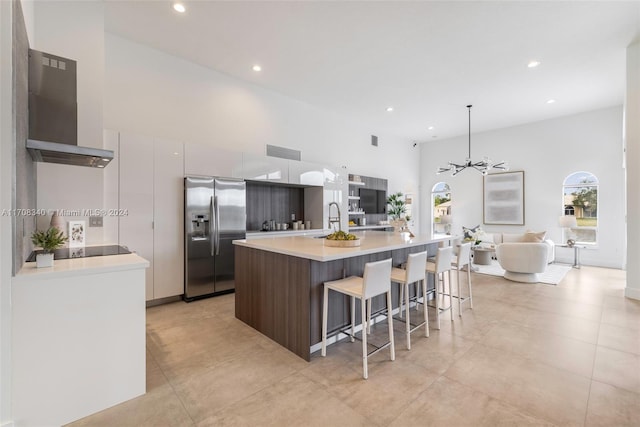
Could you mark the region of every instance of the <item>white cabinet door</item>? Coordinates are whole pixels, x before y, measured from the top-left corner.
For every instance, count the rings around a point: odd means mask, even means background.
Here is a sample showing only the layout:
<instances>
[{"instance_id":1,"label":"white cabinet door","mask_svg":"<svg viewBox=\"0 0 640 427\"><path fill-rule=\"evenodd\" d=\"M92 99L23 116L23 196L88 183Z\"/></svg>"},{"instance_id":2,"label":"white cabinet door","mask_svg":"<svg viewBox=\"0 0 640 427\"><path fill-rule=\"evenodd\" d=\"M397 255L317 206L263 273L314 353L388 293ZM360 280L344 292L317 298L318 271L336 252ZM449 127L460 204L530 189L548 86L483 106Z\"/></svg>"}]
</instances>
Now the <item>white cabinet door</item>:
<instances>
[{"instance_id":1,"label":"white cabinet door","mask_svg":"<svg viewBox=\"0 0 640 427\"><path fill-rule=\"evenodd\" d=\"M184 277L183 272L184 259L183 186L184 167L183 144L178 142L160 140L156 139L154 145L154 171L153 175L154 185L154 237L153 241L154 279L154 285L153 300L183 294Z\"/></svg>"},{"instance_id":2,"label":"white cabinet door","mask_svg":"<svg viewBox=\"0 0 640 427\"><path fill-rule=\"evenodd\" d=\"M297 184L309 186L323 186L324 182L324 169L323 165L308 162L289 160L289 184Z\"/></svg>"},{"instance_id":3,"label":"white cabinet door","mask_svg":"<svg viewBox=\"0 0 640 427\"><path fill-rule=\"evenodd\" d=\"M250 180L257 180L262 181L288 183L288 177L289 161L286 159L264 156L260 156L251 154L243 153L242 178Z\"/></svg>"},{"instance_id":4,"label":"white cabinet door","mask_svg":"<svg viewBox=\"0 0 640 427\"><path fill-rule=\"evenodd\" d=\"M184 167L184 171L185 175L215 176L224 177L241 177L242 163L242 153L230 151L209 146L194 144L185 144L184 149L185 156Z\"/></svg>"},{"instance_id":5,"label":"white cabinet door","mask_svg":"<svg viewBox=\"0 0 640 427\"><path fill-rule=\"evenodd\" d=\"M130 134L121 133L119 144L119 166L120 170L119 181L119 209L127 214L119 217L119 244L127 247L150 262L150 266L146 270L146 300L153 299L154 268L153 247L154 234L153 229L153 138Z\"/></svg>"},{"instance_id":6,"label":"white cabinet door","mask_svg":"<svg viewBox=\"0 0 640 427\"><path fill-rule=\"evenodd\" d=\"M114 158L110 163L103 171L104 208L109 212L117 212L119 207L119 132L105 129L103 133L104 148L108 150L114 151ZM105 244L119 244L118 232L119 224L119 215L107 215L103 217L103 232Z\"/></svg>"}]
</instances>

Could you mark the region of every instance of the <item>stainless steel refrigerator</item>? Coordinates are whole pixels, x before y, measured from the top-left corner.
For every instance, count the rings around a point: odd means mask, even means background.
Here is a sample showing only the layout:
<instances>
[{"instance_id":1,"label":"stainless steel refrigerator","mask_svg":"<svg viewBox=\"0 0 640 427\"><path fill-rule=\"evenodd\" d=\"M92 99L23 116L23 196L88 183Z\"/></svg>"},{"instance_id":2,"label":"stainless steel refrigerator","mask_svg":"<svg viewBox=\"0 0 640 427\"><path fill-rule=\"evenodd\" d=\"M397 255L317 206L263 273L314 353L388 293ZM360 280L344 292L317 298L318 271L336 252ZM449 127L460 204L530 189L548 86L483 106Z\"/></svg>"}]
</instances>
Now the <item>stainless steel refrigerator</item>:
<instances>
[{"instance_id":1,"label":"stainless steel refrigerator","mask_svg":"<svg viewBox=\"0 0 640 427\"><path fill-rule=\"evenodd\" d=\"M184 299L188 301L198 298L234 291L234 249L232 241L246 238L246 189L244 180L227 178L201 177L185 177L185 266Z\"/></svg>"}]
</instances>

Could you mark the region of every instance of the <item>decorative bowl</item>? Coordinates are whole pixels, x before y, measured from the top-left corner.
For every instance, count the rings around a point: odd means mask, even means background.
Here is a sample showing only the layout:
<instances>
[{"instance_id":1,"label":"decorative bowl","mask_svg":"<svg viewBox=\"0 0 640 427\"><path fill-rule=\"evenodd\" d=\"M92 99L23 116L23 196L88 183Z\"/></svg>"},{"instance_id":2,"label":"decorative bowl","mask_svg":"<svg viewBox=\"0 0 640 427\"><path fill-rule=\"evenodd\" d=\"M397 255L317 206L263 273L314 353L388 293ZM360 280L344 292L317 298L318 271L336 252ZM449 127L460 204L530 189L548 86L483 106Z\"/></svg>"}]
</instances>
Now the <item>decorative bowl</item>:
<instances>
[{"instance_id":1,"label":"decorative bowl","mask_svg":"<svg viewBox=\"0 0 640 427\"><path fill-rule=\"evenodd\" d=\"M361 242L361 240L360 239L352 240L334 240L324 239L324 246L331 247L344 247L342 248L351 247L356 247L360 246Z\"/></svg>"}]
</instances>

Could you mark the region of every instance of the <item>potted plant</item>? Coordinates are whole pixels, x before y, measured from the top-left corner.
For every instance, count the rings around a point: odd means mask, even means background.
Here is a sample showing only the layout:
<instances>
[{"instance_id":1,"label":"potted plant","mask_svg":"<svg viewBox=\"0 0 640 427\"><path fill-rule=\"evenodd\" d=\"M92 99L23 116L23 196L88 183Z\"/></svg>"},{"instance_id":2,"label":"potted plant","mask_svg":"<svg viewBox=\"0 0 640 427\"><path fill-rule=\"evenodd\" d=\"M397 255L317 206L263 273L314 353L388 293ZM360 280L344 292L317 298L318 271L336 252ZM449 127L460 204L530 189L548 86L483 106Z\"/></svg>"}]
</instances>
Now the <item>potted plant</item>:
<instances>
[{"instance_id":1,"label":"potted plant","mask_svg":"<svg viewBox=\"0 0 640 427\"><path fill-rule=\"evenodd\" d=\"M387 197L388 213L391 220L390 222L394 227L394 231L399 231L406 226L406 220L402 217L406 212L406 203L404 199L404 195L400 192L392 194Z\"/></svg>"},{"instance_id":2,"label":"potted plant","mask_svg":"<svg viewBox=\"0 0 640 427\"><path fill-rule=\"evenodd\" d=\"M67 241L67 237L56 227L51 227L45 231L36 231L32 234L31 239L33 244L42 248L42 253L36 254L36 265L38 268L45 267L49 267L53 266L53 261L54 255L52 251L61 246Z\"/></svg>"}]
</instances>

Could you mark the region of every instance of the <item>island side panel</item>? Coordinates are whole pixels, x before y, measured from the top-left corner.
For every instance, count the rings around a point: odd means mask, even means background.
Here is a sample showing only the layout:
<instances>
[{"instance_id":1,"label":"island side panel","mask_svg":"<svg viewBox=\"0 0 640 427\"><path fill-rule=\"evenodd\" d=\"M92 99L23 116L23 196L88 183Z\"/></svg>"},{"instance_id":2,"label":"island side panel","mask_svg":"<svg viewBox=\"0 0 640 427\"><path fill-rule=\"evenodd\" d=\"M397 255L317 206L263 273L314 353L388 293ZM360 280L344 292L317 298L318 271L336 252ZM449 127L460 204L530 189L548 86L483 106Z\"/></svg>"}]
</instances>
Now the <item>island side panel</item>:
<instances>
[{"instance_id":1,"label":"island side panel","mask_svg":"<svg viewBox=\"0 0 640 427\"><path fill-rule=\"evenodd\" d=\"M243 247L236 245L235 281L236 317L306 360L310 360L309 345L309 301L310 261L306 259Z\"/></svg>"}]
</instances>

